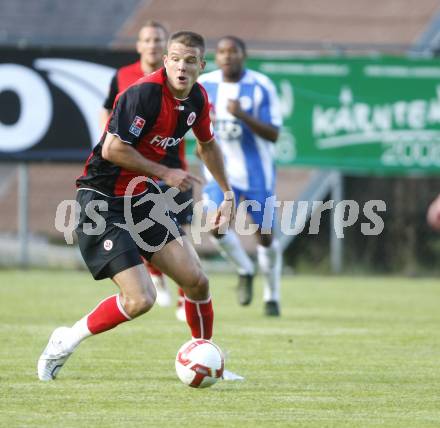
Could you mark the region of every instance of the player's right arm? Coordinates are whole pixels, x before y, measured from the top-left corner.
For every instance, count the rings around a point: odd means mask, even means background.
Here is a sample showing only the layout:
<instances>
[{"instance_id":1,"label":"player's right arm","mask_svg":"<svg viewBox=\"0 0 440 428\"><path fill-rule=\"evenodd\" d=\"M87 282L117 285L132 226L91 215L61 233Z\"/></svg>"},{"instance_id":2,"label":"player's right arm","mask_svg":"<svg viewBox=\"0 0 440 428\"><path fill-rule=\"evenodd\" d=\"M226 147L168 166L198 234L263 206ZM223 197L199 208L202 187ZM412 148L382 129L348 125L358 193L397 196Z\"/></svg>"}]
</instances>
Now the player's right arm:
<instances>
[{"instance_id":1,"label":"player's right arm","mask_svg":"<svg viewBox=\"0 0 440 428\"><path fill-rule=\"evenodd\" d=\"M187 190L192 186L194 182L200 182L200 179L188 172L181 169L169 168L163 165L145 158L142 154L129 144L125 143L115 134L107 133L102 149L102 157L106 160L125 169L147 176L154 176L158 177L171 187L177 187L183 191Z\"/></svg>"}]
</instances>

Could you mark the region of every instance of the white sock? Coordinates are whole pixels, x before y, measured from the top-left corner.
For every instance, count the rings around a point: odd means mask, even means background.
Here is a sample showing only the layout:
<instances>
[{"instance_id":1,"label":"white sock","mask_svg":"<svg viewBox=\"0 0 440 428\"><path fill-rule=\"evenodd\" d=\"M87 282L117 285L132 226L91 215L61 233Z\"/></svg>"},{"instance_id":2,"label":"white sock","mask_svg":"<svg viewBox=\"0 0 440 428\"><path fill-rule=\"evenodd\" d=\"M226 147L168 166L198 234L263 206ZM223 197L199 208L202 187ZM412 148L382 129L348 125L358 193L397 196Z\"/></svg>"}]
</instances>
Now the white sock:
<instances>
[{"instance_id":1,"label":"white sock","mask_svg":"<svg viewBox=\"0 0 440 428\"><path fill-rule=\"evenodd\" d=\"M87 321L88 315L86 315L74 324L71 328L71 339L70 337L71 342L69 348L70 346L73 350L82 341L93 334L90 331L87 326Z\"/></svg>"},{"instance_id":2,"label":"white sock","mask_svg":"<svg viewBox=\"0 0 440 428\"><path fill-rule=\"evenodd\" d=\"M253 275L255 270L254 266L252 261L243 248L239 239L235 232L228 230L226 234L225 234L219 239L212 236L210 237L212 242L217 246L223 257L224 257L233 263L237 270L240 275L244 275L248 274Z\"/></svg>"},{"instance_id":3,"label":"white sock","mask_svg":"<svg viewBox=\"0 0 440 428\"><path fill-rule=\"evenodd\" d=\"M265 302L270 301L280 301L280 284L282 261L282 256L279 245L277 240L274 239L270 247L265 247L259 244L257 248L258 256L258 261L261 273L264 275L264 293L263 298Z\"/></svg>"},{"instance_id":4,"label":"white sock","mask_svg":"<svg viewBox=\"0 0 440 428\"><path fill-rule=\"evenodd\" d=\"M165 277L163 274L159 275L153 274L150 273L150 276L155 287L165 291L168 291L168 288Z\"/></svg>"}]
</instances>

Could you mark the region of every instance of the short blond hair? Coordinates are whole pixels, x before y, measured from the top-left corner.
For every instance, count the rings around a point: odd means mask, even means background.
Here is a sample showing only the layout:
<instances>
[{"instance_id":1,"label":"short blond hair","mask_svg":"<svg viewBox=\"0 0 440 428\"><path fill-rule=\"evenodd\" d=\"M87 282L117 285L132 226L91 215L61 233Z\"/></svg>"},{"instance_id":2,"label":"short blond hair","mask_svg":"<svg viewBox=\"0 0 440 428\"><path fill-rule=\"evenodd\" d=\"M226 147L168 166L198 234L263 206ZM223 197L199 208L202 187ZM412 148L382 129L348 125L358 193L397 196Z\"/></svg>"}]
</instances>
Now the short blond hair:
<instances>
[{"instance_id":1,"label":"short blond hair","mask_svg":"<svg viewBox=\"0 0 440 428\"><path fill-rule=\"evenodd\" d=\"M173 33L170 37L168 41L168 48L173 43L180 43L188 47L192 47L199 48L201 53L201 57L203 57L205 52L205 42L203 36L197 33L190 31L180 31Z\"/></svg>"},{"instance_id":2,"label":"short blond hair","mask_svg":"<svg viewBox=\"0 0 440 428\"><path fill-rule=\"evenodd\" d=\"M142 26L140 29L138 34L140 33L142 29L147 28L151 28L149 27L161 29L164 33L166 38L168 37L169 33L165 26L159 22L154 20L147 20Z\"/></svg>"}]
</instances>

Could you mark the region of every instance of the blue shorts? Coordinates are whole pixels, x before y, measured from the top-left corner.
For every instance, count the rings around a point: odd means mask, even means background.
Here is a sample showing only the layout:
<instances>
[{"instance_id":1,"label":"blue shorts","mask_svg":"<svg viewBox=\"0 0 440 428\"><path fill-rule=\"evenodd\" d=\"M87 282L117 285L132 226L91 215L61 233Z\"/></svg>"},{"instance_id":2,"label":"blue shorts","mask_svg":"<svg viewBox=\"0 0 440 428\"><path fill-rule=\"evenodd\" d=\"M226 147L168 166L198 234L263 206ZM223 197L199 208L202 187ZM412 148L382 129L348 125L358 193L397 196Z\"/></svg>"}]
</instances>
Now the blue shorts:
<instances>
[{"instance_id":1,"label":"blue shorts","mask_svg":"<svg viewBox=\"0 0 440 428\"><path fill-rule=\"evenodd\" d=\"M276 198L274 194L265 190L259 191L245 191L232 187L235 195L235 202L238 209L239 204L245 204L247 213L251 216L254 224L257 224L263 233L270 233L274 225L276 214L275 202ZM218 207L223 200L224 196L223 192L216 182L210 182L203 187L203 199L205 209L210 209L209 204L213 202Z\"/></svg>"}]
</instances>

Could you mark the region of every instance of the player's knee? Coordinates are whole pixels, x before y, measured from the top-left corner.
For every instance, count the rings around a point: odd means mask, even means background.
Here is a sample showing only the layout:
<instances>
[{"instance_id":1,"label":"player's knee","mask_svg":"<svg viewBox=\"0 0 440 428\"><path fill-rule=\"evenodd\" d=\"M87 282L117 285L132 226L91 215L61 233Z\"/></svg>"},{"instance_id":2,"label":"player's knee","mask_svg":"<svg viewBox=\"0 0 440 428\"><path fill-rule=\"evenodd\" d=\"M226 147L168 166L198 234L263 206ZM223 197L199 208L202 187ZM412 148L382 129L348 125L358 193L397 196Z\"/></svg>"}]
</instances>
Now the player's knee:
<instances>
[{"instance_id":1,"label":"player's knee","mask_svg":"<svg viewBox=\"0 0 440 428\"><path fill-rule=\"evenodd\" d=\"M124 308L128 315L132 318L137 317L149 311L153 306L156 299L156 290L152 290L147 293L142 294L138 296L125 298L124 304Z\"/></svg>"},{"instance_id":2,"label":"player's knee","mask_svg":"<svg viewBox=\"0 0 440 428\"><path fill-rule=\"evenodd\" d=\"M184 286L185 294L189 297L193 299L199 300L207 298L209 295L209 281L206 275L200 270L192 279L190 283L189 282L185 288Z\"/></svg>"},{"instance_id":3,"label":"player's knee","mask_svg":"<svg viewBox=\"0 0 440 428\"><path fill-rule=\"evenodd\" d=\"M201 291L202 292L208 292L209 290L209 280L207 276L202 272L200 272L199 275L197 283L197 289Z\"/></svg>"}]
</instances>

